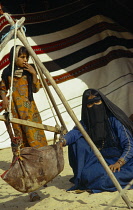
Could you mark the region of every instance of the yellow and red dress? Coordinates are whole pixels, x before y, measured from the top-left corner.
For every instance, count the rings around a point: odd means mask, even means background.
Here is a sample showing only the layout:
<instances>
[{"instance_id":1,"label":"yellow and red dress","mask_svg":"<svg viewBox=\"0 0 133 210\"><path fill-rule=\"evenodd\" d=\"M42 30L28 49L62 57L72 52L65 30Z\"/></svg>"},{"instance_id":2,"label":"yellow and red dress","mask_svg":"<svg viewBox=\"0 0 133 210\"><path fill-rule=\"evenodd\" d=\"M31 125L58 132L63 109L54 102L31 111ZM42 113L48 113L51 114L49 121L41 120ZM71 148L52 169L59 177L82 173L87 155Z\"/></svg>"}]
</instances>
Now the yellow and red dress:
<instances>
[{"instance_id":1,"label":"yellow and red dress","mask_svg":"<svg viewBox=\"0 0 133 210\"><path fill-rule=\"evenodd\" d=\"M31 101L28 99L28 86L27 75L23 75L22 77L14 77L13 84L12 100L11 105L12 114L14 118L16 118L34 122L38 123L42 123L42 121L36 105L34 101L35 100ZM21 138L23 143L22 147L24 147L28 146L37 148L42 147L47 145L47 142L46 137L44 131L39 129L23 125L17 124L12 123L13 128L15 136L15 137L19 137ZM32 88L34 93L38 92L40 88L40 84L39 79L36 84L32 84ZM2 79L1 83L0 92L5 92L7 95L7 91L6 86L4 81ZM9 76L8 75L9 86L10 88L11 81L11 77Z\"/></svg>"}]
</instances>

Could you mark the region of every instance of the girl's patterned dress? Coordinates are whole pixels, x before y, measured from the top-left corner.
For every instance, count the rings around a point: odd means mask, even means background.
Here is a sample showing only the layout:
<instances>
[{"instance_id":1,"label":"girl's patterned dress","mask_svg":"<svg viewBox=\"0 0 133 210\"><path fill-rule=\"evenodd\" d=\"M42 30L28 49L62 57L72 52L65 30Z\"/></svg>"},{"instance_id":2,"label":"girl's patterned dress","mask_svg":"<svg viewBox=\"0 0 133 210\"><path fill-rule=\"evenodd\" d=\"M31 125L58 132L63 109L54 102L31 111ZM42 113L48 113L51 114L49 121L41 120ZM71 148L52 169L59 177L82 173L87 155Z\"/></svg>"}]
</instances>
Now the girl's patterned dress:
<instances>
[{"instance_id":1,"label":"girl's patterned dress","mask_svg":"<svg viewBox=\"0 0 133 210\"><path fill-rule=\"evenodd\" d=\"M21 77L14 77L13 85L12 102L11 106L12 108L12 114L14 118L16 118L34 122L38 123L42 123L42 121L39 113L35 103L34 101L29 101L28 96L28 86L27 77L28 76L24 75ZM12 126L14 131L15 137L19 137L21 138L23 143L22 146L23 147L24 147L28 146L37 148L42 147L47 145L47 142L44 131L39 129L23 125L13 123ZM35 93L39 91L40 85L39 79L36 84L33 84L33 92ZM4 91L7 95L7 90L4 81L1 81L0 93ZM9 83L9 88L11 83L11 78L10 76L8 77Z\"/></svg>"}]
</instances>

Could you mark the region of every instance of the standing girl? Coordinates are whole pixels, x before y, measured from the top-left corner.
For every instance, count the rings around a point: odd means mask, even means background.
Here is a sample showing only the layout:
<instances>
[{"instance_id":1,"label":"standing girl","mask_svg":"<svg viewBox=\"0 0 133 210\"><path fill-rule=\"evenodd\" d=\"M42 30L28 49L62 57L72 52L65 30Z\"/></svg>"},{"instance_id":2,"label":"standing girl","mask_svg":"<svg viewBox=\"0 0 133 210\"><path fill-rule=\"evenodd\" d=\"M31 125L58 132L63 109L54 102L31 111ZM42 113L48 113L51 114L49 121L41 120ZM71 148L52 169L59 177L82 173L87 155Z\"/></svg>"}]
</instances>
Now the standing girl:
<instances>
[{"instance_id":1,"label":"standing girl","mask_svg":"<svg viewBox=\"0 0 133 210\"><path fill-rule=\"evenodd\" d=\"M42 123L42 121L35 103L33 97L33 93L35 93L39 91L40 85L35 69L29 64L28 65L29 54L26 48L22 46L16 46L15 57L15 62L13 76L12 98L11 105L11 111L14 118L16 118L34 122L38 123ZM30 147L39 148L47 145L47 142L44 131L39 129L23 125L11 123L14 131L15 137L19 137L21 144L21 148L26 147ZM9 101L7 95L9 88L10 90L11 84L12 71L13 55L14 47L13 47L10 52L10 58L9 56L10 64L8 67L4 69L2 75L2 79L0 87L0 94L3 101L3 109L8 110L9 105ZM31 201L38 200L39 198L38 193L34 192L30 194L30 199Z\"/></svg>"}]
</instances>

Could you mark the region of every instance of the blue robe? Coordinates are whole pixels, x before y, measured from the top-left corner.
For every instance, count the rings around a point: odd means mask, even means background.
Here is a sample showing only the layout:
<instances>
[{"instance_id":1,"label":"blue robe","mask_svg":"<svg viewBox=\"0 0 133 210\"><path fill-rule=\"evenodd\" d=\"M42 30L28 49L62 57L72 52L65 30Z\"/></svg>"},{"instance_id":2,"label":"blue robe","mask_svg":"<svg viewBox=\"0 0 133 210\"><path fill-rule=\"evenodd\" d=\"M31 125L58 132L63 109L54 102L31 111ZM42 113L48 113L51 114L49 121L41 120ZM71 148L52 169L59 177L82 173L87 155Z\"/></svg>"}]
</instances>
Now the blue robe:
<instances>
[{"instance_id":1,"label":"blue robe","mask_svg":"<svg viewBox=\"0 0 133 210\"><path fill-rule=\"evenodd\" d=\"M109 191L112 192L117 190L114 184L101 164L91 148L77 127L67 133L64 137L66 140L66 145L68 145L69 162L75 176L70 180L74 185L73 187L67 190L73 190L80 189L85 190L90 189L93 193L97 193L105 191ZM126 163L121 167L120 172L116 171L114 175L123 189L133 178L133 137L129 131L125 128L121 122L117 120L113 115L109 119L111 125L112 131L114 137L114 141L118 141L116 143L117 147L104 148L100 151L106 162L109 165L116 163L119 158L122 158ZM131 185L131 190L133 187Z\"/></svg>"}]
</instances>

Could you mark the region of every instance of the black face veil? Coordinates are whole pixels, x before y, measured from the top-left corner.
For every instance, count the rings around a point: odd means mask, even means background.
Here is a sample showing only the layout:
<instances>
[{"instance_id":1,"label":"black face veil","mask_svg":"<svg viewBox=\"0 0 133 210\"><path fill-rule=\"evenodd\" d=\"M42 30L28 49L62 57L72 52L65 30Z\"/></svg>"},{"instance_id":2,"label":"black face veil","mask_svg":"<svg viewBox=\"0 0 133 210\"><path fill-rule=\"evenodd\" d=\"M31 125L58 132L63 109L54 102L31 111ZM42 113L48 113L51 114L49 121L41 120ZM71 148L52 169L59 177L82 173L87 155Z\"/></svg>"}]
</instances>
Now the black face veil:
<instances>
[{"instance_id":1,"label":"black face veil","mask_svg":"<svg viewBox=\"0 0 133 210\"><path fill-rule=\"evenodd\" d=\"M94 89L88 89L83 93L82 104L82 108L81 119L87 127L88 133L90 136L92 140L96 145L101 144L102 140L106 139L110 139L110 141L112 137L110 136L112 135L109 127L109 123L107 119L108 118L108 114L111 113L133 134L133 124L131 121L125 114L121 109L114 104L103 94L99 91ZM101 100L103 102L99 104L96 103Z\"/></svg>"}]
</instances>

